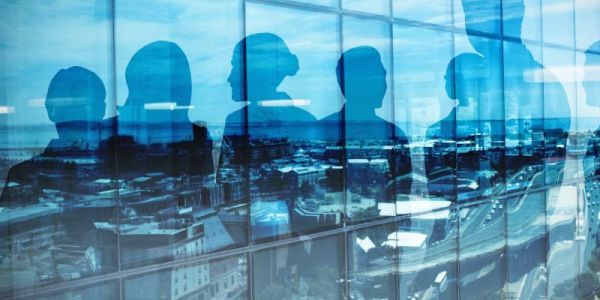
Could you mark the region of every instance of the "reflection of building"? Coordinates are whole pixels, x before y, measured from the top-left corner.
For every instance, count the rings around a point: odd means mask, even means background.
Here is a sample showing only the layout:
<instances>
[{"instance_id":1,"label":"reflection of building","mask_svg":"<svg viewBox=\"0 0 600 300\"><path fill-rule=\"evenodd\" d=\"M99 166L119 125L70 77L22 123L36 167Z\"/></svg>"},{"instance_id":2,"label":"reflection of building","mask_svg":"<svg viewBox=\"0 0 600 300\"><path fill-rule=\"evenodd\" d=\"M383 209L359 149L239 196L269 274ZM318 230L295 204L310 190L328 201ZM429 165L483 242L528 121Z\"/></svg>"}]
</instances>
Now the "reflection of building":
<instances>
[{"instance_id":1,"label":"reflection of building","mask_svg":"<svg viewBox=\"0 0 600 300\"><path fill-rule=\"evenodd\" d=\"M145 264L171 260L175 258L184 258L197 256L203 252L204 246L202 238L204 235L204 224L200 223L187 226L182 226L176 222L154 222L138 224L119 224L119 225L106 222L96 222L96 230L106 233L116 235L119 227L120 253L121 261L122 265L129 267Z\"/></svg>"},{"instance_id":2,"label":"reflection of building","mask_svg":"<svg viewBox=\"0 0 600 300\"><path fill-rule=\"evenodd\" d=\"M244 257L228 257L228 258L202 263L195 265L186 265L153 273L127 281L131 288L126 284L125 293L127 299L157 299L190 300L229 299L245 295L247 282L244 278L247 268Z\"/></svg>"}]
</instances>

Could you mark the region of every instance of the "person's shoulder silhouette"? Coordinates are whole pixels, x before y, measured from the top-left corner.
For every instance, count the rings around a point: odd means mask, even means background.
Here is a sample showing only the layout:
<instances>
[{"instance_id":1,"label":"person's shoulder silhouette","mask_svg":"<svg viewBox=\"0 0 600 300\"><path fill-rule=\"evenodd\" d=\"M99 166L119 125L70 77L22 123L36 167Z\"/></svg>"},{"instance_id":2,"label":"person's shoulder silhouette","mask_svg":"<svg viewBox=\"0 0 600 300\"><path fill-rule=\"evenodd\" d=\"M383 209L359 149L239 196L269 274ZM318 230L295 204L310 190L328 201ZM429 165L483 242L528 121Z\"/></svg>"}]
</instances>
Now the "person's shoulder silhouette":
<instances>
[{"instance_id":1,"label":"person's shoulder silhouette","mask_svg":"<svg viewBox=\"0 0 600 300\"><path fill-rule=\"evenodd\" d=\"M59 138L51 140L43 153L26 161L12 167L9 172L0 200L0 205L21 205L37 201L37 194L44 186L37 177L42 173L52 173L64 176L75 176L68 173L72 166L68 164L63 164L63 160L70 160L74 158L83 158L97 150L106 105L105 101L106 93L104 85L99 77L91 71L81 67L76 66L61 70L51 79L46 97L45 105L49 120L54 123Z\"/></svg>"},{"instance_id":2,"label":"person's shoulder silhouette","mask_svg":"<svg viewBox=\"0 0 600 300\"><path fill-rule=\"evenodd\" d=\"M276 90L286 76L293 76L299 71L299 64L297 56L293 54L283 40L277 35L270 33L260 33L247 36L235 45L231 61L232 67L228 80L231 87L233 101L248 102L248 105L228 115L224 136L247 135L264 138L270 137L296 139L302 135L292 127L302 124L317 121L309 112L296 106L298 104L287 93Z\"/></svg>"}]
</instances>

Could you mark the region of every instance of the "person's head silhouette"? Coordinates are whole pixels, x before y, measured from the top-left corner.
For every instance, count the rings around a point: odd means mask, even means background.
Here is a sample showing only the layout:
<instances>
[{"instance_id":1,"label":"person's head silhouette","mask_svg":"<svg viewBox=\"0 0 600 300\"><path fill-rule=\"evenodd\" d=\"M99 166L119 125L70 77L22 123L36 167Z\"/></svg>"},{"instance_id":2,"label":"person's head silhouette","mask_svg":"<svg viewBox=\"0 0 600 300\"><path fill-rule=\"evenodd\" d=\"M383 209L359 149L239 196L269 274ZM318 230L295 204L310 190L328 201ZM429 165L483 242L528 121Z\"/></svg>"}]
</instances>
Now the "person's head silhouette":
<instances>
[{"instance_id":1,"label":"person's head silhouette","mask_svg":"<svg viewBox=\"0 0 600 300\"><path fill-rule=\"evenodd\" d=\"M381 107L387 89L386 76L386 71L381 61L381 56L377 50L368 46L360 46L349 50L343 53L338 62L336 69L337 79L346 100L346 113L350 118L355 113L359 113L354 117L365 117L374 115L374 110Z\"/></svg>"},{"instance_id":2,"label":"person's head silhouette","mask_svg":"<svg viewBox=\"0 0 600 300\"><path fill-rule=\"evenodd\" d=\"M250 34L235 45L231 61L232 69L228 81L232 89L232 99L236 101L250 101L254 102L262 100L277 100L280 98L287 98L287 96L277 92L277 88L286 76L293 76L299 71L299 64L296 55L292 54L283 40L275 34L267 33Z\"/></svg>"},{"instance_id":3,"label":"person's head silhouette","mask_svg":"<svg viewBox=\"0 0 600 300\"><path fill-rule=\"evenodd\" d=\"M105 101L106 94L105 87L100 78L96 74L89 70L78 66L74 66L67 69L60 70L51 80L47 93L45 104L49 120L55 124L60 138L66 138L70 136L69 132L73 131L73 126L81 126L81 123L101 122L104 116L106 106Z\"/></svg>"},{"instance_id":4,"label":"person's head silhouette","mask_svg":"<svg viewBox=\"0 0 600 300\"><path fill-rule=\"evenodd\" d=\"M126 68L125 75L129 93L126 103L119 110L119 119L137 122L161 122L179 120L189 120L187 115L191 99L191 74L189 64L186 56L180 47L174 43L165 41L156 41L145 46L135 53Z\"/></svg>"},{"instance_id":5,"label":"person's head silhouette","mask_svg":"<svg viewBox=\"0 0 600 300\"><path fill-rule=\"evenodd\" d=\"M481 55L473 53L463 53L452 59L448 65L445 77L446 83L445 88L449 99L458 100L458 106L468 106L471 100L472 99L477 100L484 89L487 88L486 83L486 78L488 77L486 60Z\"/></svg>"},{"instance_id":6,"label":"person's head silhouette","mask_svg":"<svg viewBox=\"0 0 600 300\"><path fill-rule=\"evenodd\" d=\"M584 89L586 93L586 102L588 105L600 107L600 41L596 41L585 52L586 56L585 63L585 72L582 84Z\"/></svg>"}]
</instances>

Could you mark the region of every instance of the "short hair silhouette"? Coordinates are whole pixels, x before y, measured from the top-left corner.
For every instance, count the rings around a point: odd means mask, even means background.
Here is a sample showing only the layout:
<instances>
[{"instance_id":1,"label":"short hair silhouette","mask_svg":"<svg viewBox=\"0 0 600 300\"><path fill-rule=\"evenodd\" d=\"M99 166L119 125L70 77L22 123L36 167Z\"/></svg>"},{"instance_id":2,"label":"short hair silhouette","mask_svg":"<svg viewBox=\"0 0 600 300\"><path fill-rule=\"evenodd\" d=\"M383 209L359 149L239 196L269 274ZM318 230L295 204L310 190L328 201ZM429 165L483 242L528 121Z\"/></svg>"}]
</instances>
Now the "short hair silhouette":
<instances>
[{"instance_id":1,"label":"short hair silhouette","mask_svg":"<svg viewBox=\"0 0 600 300\"><path fill-rule=\"evenodd\" d=\"M248 95L247 87L258 92L262 90L275 90L285 77L295 75L299 69L299 64L297 56L292 54L285 42L277 35L270 33L257 33L246 37L236 44L232 57L232 61L233 68L228 80L233 89L232 100L241 101L254 100L252 95Z\"/></svg>"},{"instance_id":2,"label":"short hair silhouette","mask_svg":"<svg viewBox=\"0 0 600 300\"><path fill-rule=\"evenodd\" d=\"M380 108L387 88L386 77L387 73L381 61L381 57L379 53L375 48L368 46L359 46L344 52L338 61L336 69L337 80L342 92L345 96L347 105L358 106L366 110Z\"/></svg>"},{"instance_id":3,"label":"short hair silhouette","mask_svg":"<svg viewBox=\"0 0 600 300\"><path fill-rule=\"evenodd\" d=\"M105 87L102 81L94 72L79 66L74 66L67 69L61 69L52 79L49 85L45 102L45 106L50 120L54 123L61 123L73 121L101 121L104 116L106 106L105 101L106 94Z\"/></svg>"},{"instance_id":4,"label":"short hair silhouette","mask_svg":"<svg viewBox=\"0 0 600 300\"><path fill-rule=\"evenodd\" d=\"M446 92L449 98L459 101L459 106L465 106L469 105L469 98L478 96L471 93L477 93L478 90L487 88L485 81L488 75L488 71L485 58L479 54L473 53L462 53L451 60L448 65L445 76L446 82Z\"/></svg>"},{"instance_id":5,"label":"short hair silhouette","mask_svg":"<svg viewBox=\"0 0 600 300\"><path fill-rule=\"evenodd\" d=\"M126 68L125 75L129 93L127 100L124 106L142 106L147 103L166 102L173 102L178 106L189 106L191 101L191 72L187 58L182 49L176 43L165 41L156 41L145 46L135 53Z\"/></svg>"}]
</instances>

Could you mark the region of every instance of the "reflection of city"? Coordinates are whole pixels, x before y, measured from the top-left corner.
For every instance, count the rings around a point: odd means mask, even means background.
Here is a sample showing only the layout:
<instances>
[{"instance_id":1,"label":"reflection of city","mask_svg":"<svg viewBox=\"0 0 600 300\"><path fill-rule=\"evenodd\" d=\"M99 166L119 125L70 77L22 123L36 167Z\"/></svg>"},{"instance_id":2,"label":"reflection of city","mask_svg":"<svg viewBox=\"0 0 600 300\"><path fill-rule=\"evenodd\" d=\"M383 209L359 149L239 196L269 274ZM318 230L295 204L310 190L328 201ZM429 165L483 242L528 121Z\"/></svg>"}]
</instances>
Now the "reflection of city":
<instances>
[{"instance_id":1,"label":"reflection of city","mask_svg":"<svg viewBox=\"0 0 600 300\"><path fill-rule=\"evenodd\" d=\"M600 295L600 132L598 127L600 41L582 50L594 37L583 18L598 12L589 0L565 5L549 3L539 6L523 0L488 1L472 0L415 5L401 1L301 0L146 1L151 10L140 10L138 2L97 0L90 3L32 4L9 1L0 2L5 31L0 46L0 171L6 175L0 197L0 298L55 299L366 299L598 299Z\"/></svg>"}]
</instances>

